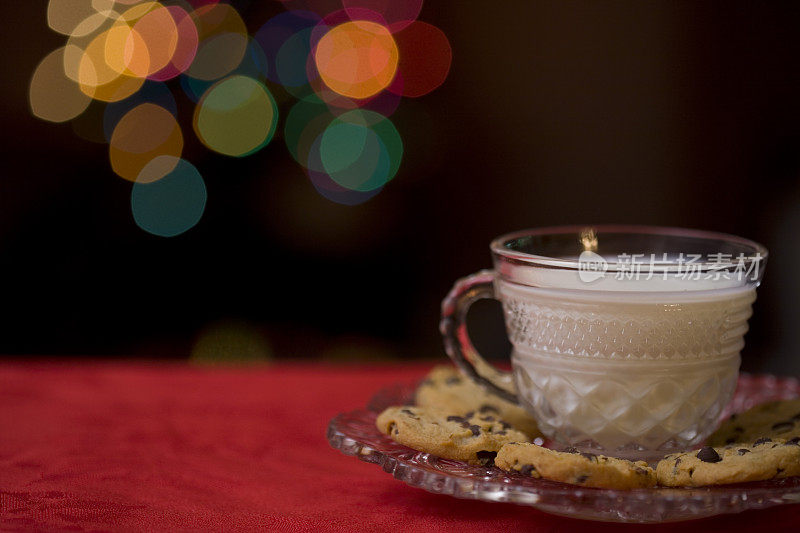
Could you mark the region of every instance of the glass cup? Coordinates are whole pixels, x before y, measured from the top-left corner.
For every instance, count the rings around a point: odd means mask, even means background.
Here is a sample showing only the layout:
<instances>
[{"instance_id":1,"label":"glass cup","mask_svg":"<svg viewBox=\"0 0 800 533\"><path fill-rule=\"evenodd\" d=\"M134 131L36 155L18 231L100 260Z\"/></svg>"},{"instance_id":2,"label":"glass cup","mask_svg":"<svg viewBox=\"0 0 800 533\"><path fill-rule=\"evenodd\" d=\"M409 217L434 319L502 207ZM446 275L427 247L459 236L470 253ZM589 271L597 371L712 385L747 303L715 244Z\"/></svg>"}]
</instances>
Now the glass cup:
<instances>
[{"instance_id":1,"label":"glass cup","mask_svg":"<svg viewBox=\"0 0 800 533\"><path fill-rule=\"evenodd\" d=\"M760 244L731 235L676 228L607 225L587 228L576 226L529 230L501 236L491 243L494 267L458 281L443 302L441 328L447 353L467 376L498 396L522 405L537 421L542 432L560 444L589 452L651 461L669 453L694 447L712 432L735 389L748 320L764 270L767 250ZM466 329L466 314L472 302L484 298L496 298L502 302L507 333L512 344L512 373L499 370L487 363L473 347Z\"/></svg>"}]
</instances>

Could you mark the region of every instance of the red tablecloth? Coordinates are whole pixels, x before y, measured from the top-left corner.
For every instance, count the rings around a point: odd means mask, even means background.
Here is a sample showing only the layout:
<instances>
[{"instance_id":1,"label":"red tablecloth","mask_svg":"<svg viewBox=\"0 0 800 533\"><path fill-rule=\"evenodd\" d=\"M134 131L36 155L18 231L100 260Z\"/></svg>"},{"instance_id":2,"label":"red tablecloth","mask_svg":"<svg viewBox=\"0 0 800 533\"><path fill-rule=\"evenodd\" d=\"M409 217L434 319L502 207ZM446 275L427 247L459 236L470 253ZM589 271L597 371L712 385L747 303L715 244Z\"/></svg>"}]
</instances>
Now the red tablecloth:
<instances>
[{"instance_id":1,"label":"red tablecloth","mask_svg":"<svg viewBox=\"0 0 800 533\"><path fill-rule=\"evenodd\" d=\"M361 407L378 388L399 381L410 381L422 375L428 366L341 367L305 364L287 364L247 369L200 369L181 364L72 362L0 363L0 530L23 531L239 530L336 531L442 531L583 530L590 526L611 531L621 527L556 517L525 507L460 500L407 486L376 467L330 449L325 439L326 424L337 412ZM627 530L678 528L684 530L755 531L772 524L784 531L800 530L800 506L786 506L670 526L623 526Z\"/></svg>"}]
</instances>

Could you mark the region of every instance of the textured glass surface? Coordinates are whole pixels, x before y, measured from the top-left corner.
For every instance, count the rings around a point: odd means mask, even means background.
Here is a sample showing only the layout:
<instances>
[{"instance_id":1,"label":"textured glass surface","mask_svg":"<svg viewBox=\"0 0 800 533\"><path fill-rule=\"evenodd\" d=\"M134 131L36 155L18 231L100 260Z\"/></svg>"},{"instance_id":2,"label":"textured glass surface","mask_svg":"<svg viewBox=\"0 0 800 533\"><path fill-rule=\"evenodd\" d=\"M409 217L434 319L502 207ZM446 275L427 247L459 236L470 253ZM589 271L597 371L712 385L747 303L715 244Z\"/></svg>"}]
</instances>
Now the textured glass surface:
<instances>
[{"instance_id":1,"label":"textured glass surface","mask_svg":"<svg viewBox=\"0 0 800 533\"><path fill-rule=\"evenodd\" d=\"M561 293L547 294L527 292L515 285L500 281L497 285L498 295L503 304L509 338L516 349L524 353L543 353L553 355L568 355L587 358L632 361L697 361L728 356L739 351L744 344L742 337L747 330L747 321L752 314L751 305L755 299L755 290L734 293L729 297L708 301L659 301L658 297L648 295L648 301L638 302L612 295L601 301L581 301L576 297Z\"/></svg>"},{"instance_id":2,"label":"textured glass surface","mask_svg":"<svg viewBox=\"0 0 800 533\"><path fill-rule=\"evenodd\" d=\"M581 487L523 476L493 468L473 466L415 451L399 444L378 432L375 426L376 414L387 406L408 403L413 399L414 385L399 385L380 391L365 409L340 414L331 421L326 435L332 447L364 461L376 464L399 480L434 493L448 494L460 498L528 505L550 513L585 519L621 522L664 522L685 520L800 502L800 477L726 486L695 488L659 488L624 491ZM745 410L757 404L776 399L800 397L800 383L797 379L741 374L735 396L721 416Z\"/></svg>"}]
</instances>

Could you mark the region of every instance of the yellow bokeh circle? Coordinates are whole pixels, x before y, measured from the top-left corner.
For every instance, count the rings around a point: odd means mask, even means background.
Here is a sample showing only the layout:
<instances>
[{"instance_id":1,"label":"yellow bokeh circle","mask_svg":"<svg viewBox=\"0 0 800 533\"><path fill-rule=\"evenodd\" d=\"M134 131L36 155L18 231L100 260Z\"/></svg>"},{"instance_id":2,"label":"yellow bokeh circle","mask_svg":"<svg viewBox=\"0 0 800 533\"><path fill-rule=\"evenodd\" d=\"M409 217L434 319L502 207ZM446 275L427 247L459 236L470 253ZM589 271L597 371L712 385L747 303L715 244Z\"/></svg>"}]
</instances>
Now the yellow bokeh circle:
<instances>
[{"instance_id":1,"label":"yellow bokeh circle","mask_svg":"<svg viewBox=\"0 0 800 533\"><path fill-rule=\"evenodd\" d=\"M241 157L254 153L268 144L275 132L278 116L277 106L269 90L259 81L247 76L233 75L220 81L207 90L196 107L193 123L194 129L201 142L214 151L230 156Z\"/></svg>"}]
</instances>

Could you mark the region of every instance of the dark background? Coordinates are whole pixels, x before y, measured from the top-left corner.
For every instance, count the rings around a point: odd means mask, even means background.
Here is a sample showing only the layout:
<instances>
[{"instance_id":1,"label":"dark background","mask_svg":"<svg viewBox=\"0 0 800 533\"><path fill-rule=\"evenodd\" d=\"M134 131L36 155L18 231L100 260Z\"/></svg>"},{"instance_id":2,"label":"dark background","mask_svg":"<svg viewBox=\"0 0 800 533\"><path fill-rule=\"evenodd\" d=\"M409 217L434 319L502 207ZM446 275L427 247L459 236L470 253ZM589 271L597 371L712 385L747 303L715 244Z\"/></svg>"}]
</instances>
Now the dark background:
<instances>
[{"instance_id":1,"label":"dark background","mask_svg":"<svg viewBox=\"0 0 800 533\"><path fill-rule=\"evenodd\" d=\"M443 353L437 327L440 301L455 279L490 265L489 240L506 231L545 225L612 222L669 225L724 231L761 241L772 252L743 357L745 370L800 373L799 243L796 233L800 226L800 3L793 1L505 1L429 0L419 18L443 28L452 43L454 57L450 77L437 91L418 99L405 99L392 118L405 142L405 159L397 176L378 196L358 207L339 206L318 195L279 137L251 158L235 159L208 152L185 127L186 155L203 174L210 195L204 217L194 229L174 239L157 238L137 228L130 214L130 184L111 173L106 145L89 142L92 113L73 124L56 125L36 120L27 109L27 84L39 60L66 40L46 27L46 1L6 2L3 7L1 111L3 168L0 190L1 353L12 355L76 355L186 358L206 332L227 328L257 337L271 357L378 358L437 357ZM474 320L482 347L501 354L505 348L498 306L479 305ZM282 7L275 1L234 2L253 32ZM193 106L175 86L182 118L188 125Z\"/></svg>"}]
</instances>

